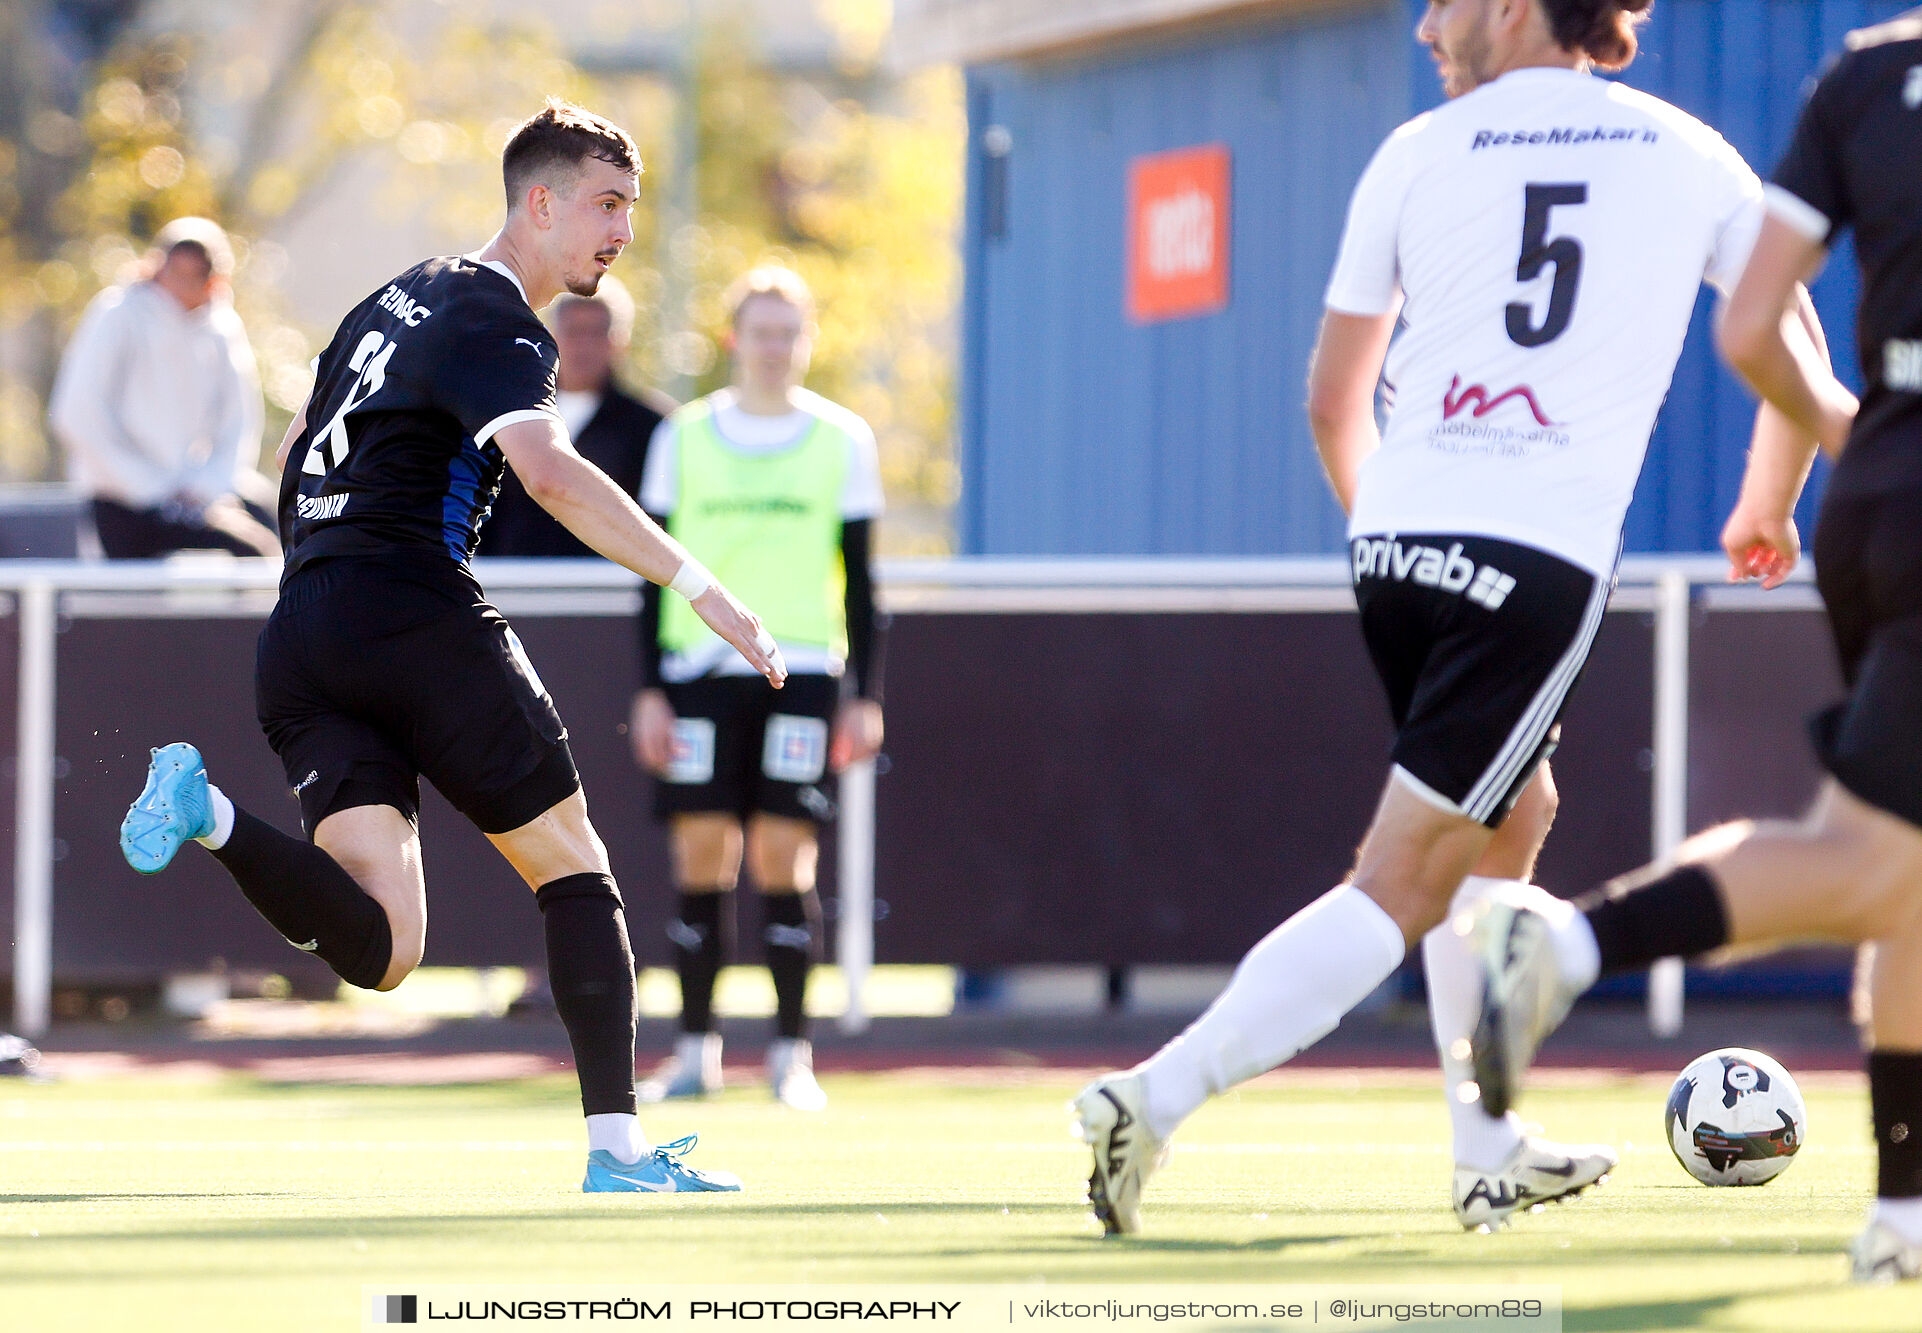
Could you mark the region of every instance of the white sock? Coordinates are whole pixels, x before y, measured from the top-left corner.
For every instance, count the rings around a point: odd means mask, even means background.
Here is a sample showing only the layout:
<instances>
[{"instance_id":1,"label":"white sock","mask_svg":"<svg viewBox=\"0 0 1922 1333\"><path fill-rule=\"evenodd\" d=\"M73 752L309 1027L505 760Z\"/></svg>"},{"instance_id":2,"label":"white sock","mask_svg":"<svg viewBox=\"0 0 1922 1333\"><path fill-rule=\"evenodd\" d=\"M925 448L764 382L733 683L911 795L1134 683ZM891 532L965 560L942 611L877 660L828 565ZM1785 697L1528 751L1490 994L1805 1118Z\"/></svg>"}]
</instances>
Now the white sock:
<instances>
[{"instance_id":1,"label":"white sock","mask_svg":"<svg viewBox=\"0 0 1922 1333\"><path fill-rule=\"evenodd\" d=\"M1893 1229L1911 1244L1922 1244L1922 1197L1909 1197L1899 1198L1877 1197L1873 1217Z\"/></svg>"},{"instance_id":2,"label":"white sock","mask_svg":"<svg viewBox=\"0 0 1922 1333\"><path fill-rule=\"evenodd\" d=\"M1498 1119L1487 1115L1477 1096L1464 1103L1459 1091L1473 1080L1466 1044L1476 1020L1481 993L1481 972L1467 938L1456 930L1460 917L1497 886L1541 893L1520 882L1470 875L1452 899L1447 918L1424 937L1422 946L1431 1024L1444 1077L1446 1100L1453 1132L1453 1153L1456 1164L1490 1172L1502 1166L1522 1137L1521 1120L1513 1111Z\"/></svg>"},{"instance_id":3,"label":"white sock","mask_svg":"<svg viewBox=\"0 0 1922 1333\"><path fill-rule=\"evenodd\" d=\"M235 808L230 799L216 786L210 784L208 789L210 806L214 817L214 828L211 833L195 840L211 850L217 850L225 845L232 833L235 820Z\"/></svg>"},{"instance_id":4,"label":"white sock","mask_svg":"<svg viewBox=\"0 0 1922 1333\"><path fill-rule=\"evenodd\" d=\"M589 1151L608 1151L619 1160L630 1165L638 1161L651 1150L651 1146L643 1132L637 1115L630 1113L605 1113L585 1116Z\"/></svg>"},{"instance_id":5,"label":"white sock","mask_svg":"<svg viewBox=\"0 0 1922 1333\"><path fill-rule=\"evenodd\" d=\"M1244 957L1223 993L1187 1030L1133 1071L1142 1077L1149 1131L1164 1140L1212 1095L1275 1067L1333 1030L1342 1017L1392 973L1406 953L1402 931L1380 906L1352 885L1332 889L1271 932Z\"/></svg>"},{"instance_id":6,"label":"white sock","mask_svg":"<svg viewBox=\"0 0 1922 1333\"><path fill-rule=\"evenodd\" d=\"M1554 926L1553 943L1559 965L1564 975L1582 992L1594 985L1599 976L1600 965L1599 946L1585 915L1566 902L1543 892L1554 908L1544 908Z\"/></svg>"}]
</instances>

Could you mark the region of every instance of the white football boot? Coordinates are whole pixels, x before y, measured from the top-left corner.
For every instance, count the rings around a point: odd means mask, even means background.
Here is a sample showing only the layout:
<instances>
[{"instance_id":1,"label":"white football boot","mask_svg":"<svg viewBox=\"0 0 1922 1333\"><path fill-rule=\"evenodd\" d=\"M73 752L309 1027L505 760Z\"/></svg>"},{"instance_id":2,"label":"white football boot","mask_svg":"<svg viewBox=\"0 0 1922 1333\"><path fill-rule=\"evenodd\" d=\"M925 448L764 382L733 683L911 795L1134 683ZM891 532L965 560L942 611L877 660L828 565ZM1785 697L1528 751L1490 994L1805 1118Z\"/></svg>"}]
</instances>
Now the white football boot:
<instances>
[{"instance_id":1,"label":"white football boot","mask_svg":"<svg viewBox=\"0 0 1922 1333\"><path fill-rule=\"evenodd\" d=\"M1093 1149L1093 1166L1087 1194L1094 1214L1107 1235L1134 1234L1140 1231L1140 1199L1145 1182L1165 1161L1169 1146L1151 1133L1143 1118L1144 1097L1139 1075L1109 1074L1093 1082L1069 1104L1077 1122L1075 1134Z\"/></svg>"},{"instance_id":2,"label":"white football boot","mask_svg":"<svg viewBox=\"0 0 1922 1333\"><path fill-rule=\"evenodd\" d=\"M1481 903L1471 931L1471 943L1484 977L1480 1013L1471 1038L1471 1060L1483 1107L1490 1116L1499 1117L1512 1108L1518 1098L1523 1078L1543 1040L1560 1024L1581 991L1562 974L1549 919L1528 905L1491 898Z\"/></svg>"},{"instance_id":3,"label":"white football boot","mask_svg":"<svg viewBox=\"0 0 1922 1333\"><path fill-rule=\"evenodd\" d=\"M1850 1252L1853 1281L1858 1283L1885 1284L1903 1280L1922 1279L1922 1244L1910 1242L1886 1222L1875 1220L1853 1241Z\"/></svg>"},{"instance_id":4,"label":"white football boot","mask_svg":"<svg viewBox=\"0 0 1922 1333\"><path fill-rule=\"evenodd\" d=\"M1500 1169L1490 1172L1456 1163L1452 1194L1456 1216L1465 1230L1494 1231L1505 1225L1516 1212L1573 1197L1590 1186L1604 1184L1620 1159L1612 1149L1601 1145L1565 1145L1528 1135L1523 1138Z\"/></svg>"}]
</instances>

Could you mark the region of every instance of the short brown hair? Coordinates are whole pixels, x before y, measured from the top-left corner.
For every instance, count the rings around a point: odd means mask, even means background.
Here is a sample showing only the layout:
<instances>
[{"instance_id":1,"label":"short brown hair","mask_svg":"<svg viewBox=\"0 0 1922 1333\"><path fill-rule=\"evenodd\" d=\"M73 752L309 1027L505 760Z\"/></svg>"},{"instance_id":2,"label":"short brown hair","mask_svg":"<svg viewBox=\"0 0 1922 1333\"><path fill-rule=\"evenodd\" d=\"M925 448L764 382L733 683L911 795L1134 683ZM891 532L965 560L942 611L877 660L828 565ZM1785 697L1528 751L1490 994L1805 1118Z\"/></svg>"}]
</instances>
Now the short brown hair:
<instances>
[{"instance_id":1,"label":"short brown hair","mask_svg":"<svg viewBox=\"0 0 1922 1333\"><path fill-rule=\"evenodd\" d=\"M1636 28L1646 20L1653 0L1541 0L1554 40L1565 50L1584 52L1596 66L1608 70L1619 70L1634 61L1638 48Z\"/></svg>"},{"instance_id":2,"label":"short brown hair","mask_svg":"<svg viewBox=\"0 0 1922 1333\"><path fill-rule=\"evenodd\" d=\"M730 284L724 299L731 327L738 328L742 312L748 302L758 297L767 297L782 300L794 306L810 319L813 315L814 303L811 291L800 275L787 267L776 264L765 264L752 269Z\"/></svg>"},{"instance_id":3,"label":"short brown hair","mask_svg":"<svg viewBox=\"0 0 1922 1333\"><path fill-rule=\"evenodd\" d=\"M637 175L642 168L638 148L631 136L611 122L580 107L550 96L542 110L521 124L509 138L502 152L502 166L507 205L512 212L532 184L543 183L561 190L572 188L581 164L592 157Z\"/></svg>"}]
</instances>

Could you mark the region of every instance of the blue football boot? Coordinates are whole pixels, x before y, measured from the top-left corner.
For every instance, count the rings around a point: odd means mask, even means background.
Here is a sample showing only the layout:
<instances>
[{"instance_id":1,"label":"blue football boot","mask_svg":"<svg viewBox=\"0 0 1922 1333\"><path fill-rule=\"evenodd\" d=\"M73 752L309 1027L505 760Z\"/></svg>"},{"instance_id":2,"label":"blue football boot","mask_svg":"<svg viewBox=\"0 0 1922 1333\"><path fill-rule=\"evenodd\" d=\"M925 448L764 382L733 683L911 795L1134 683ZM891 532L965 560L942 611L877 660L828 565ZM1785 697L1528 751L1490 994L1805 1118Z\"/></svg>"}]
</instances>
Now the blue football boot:
<instances>
[{"instance_id":1,"label":"blue football boot","mask_svg":"<svg viewBox=\"0 0 1922 1333\"><path fill-rule=\"evenodd\" d=\"M608 1151L597 1150L589 1152L586 1172L582 1187L583 1193L620 1192L678 1193L685 1192L738 1192L744 1188L740 1179L732 1173L700 1170L688 1166L682 1158L696 1145L697 1135L689 1136L657 1148L634 1165L625 1163Z\"/></svg>"},{"instance_id":2,"label":"blue football boot","mask_svg":"<svg viewBox=\"0 0 1922 1333\"><path fill-rule=\"evenodd\" d=\"M200 753L190 743L178 742L153 750L146 785L125 816L120 829L120 847L127 862L138 872L151 875L165 868L185 841L213 833L214 825L207 775Z\"/></svg>"}]
</instances>

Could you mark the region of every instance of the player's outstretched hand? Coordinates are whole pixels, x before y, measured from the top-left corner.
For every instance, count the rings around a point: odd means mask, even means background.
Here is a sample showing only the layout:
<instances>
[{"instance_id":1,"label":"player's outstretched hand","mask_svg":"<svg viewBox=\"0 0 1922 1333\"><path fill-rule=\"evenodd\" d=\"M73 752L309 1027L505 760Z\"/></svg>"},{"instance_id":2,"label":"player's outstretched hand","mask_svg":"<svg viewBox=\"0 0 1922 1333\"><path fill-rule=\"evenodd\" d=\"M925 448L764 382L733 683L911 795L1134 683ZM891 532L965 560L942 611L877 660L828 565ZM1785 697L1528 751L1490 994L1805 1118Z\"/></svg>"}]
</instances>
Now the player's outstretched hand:
<instances>
[{"instance_id":1,"label":"player's outstretched hand","mask_svg":"<svg viewBox=\"0 0 1922 1333\"><path fill-rule=\"evenodd\" d=\"M720 583L712 583L707 591L692 599L690 605L712 630L731 645L777 689L782 687L787 677L787 670L775 641L756 616L739 602Z\"/></svg>"},{"instance_id":2,"label":"player's outstretched hand","mask_svg":"<svg viewBox=\"0 0 1922 1333\"><path fill-rule=\"evenodd\" d=\"M1786 580L1799 562L1801 550L1799 535L1792 516L1753 512L1739 503L1722 531L1722 545L1730 561L1729 582L1742 582L1759 579L1764 589L1775 589Z\"/></svg>"}]
</instances>

